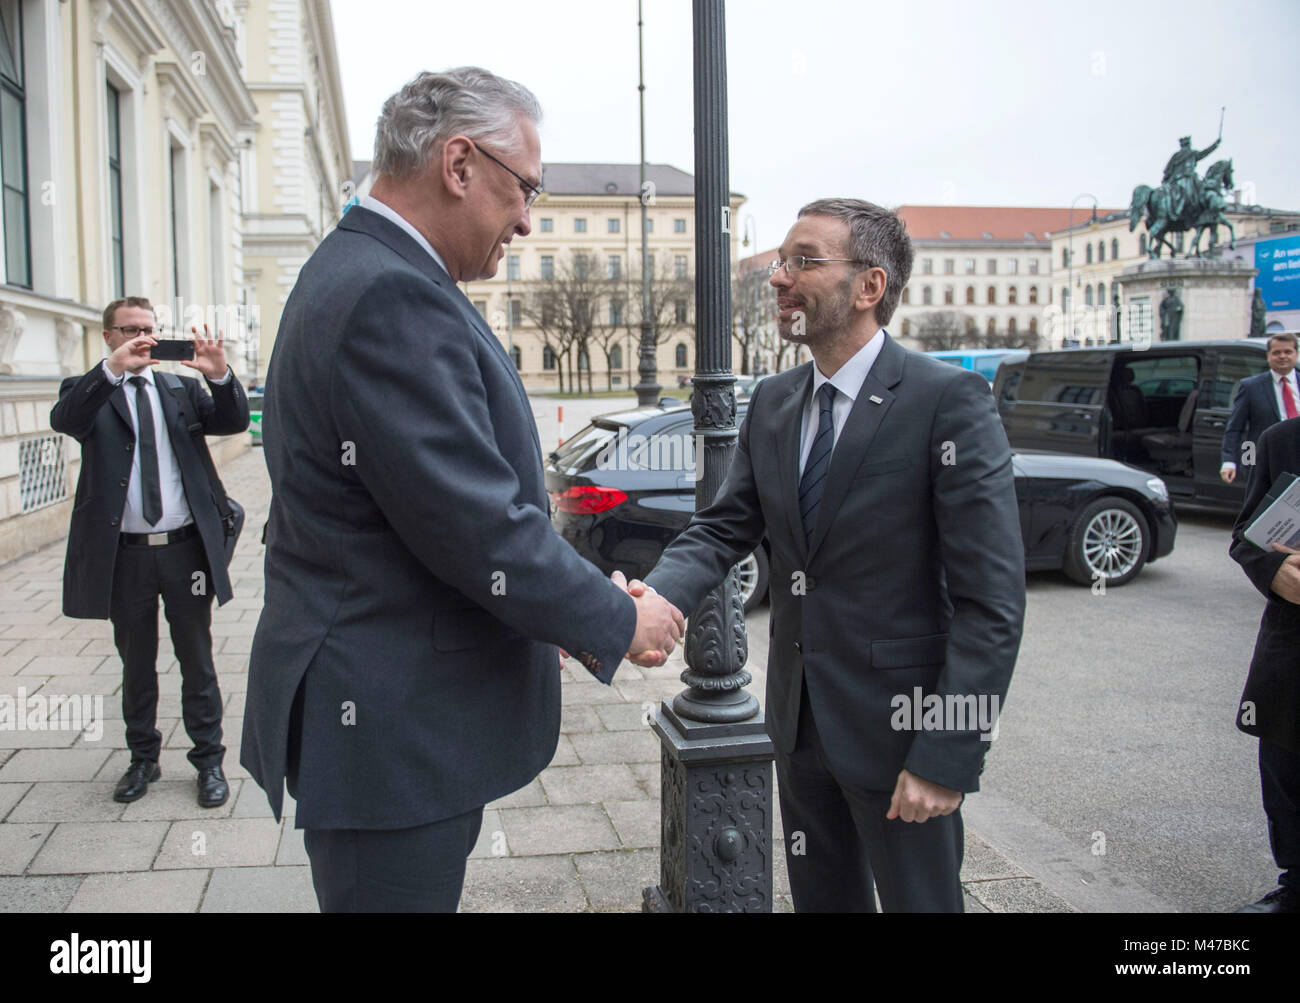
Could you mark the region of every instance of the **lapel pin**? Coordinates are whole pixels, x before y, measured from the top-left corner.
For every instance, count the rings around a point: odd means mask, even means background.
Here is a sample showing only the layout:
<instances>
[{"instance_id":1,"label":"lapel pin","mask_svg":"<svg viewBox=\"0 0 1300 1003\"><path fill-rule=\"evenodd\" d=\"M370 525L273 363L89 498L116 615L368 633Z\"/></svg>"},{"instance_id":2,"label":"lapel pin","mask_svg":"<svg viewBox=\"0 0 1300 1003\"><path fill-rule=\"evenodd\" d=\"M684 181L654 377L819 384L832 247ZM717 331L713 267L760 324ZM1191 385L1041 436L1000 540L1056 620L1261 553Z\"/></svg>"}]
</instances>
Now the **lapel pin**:
<instances>
[{"instance_id":1,"label":"lapel pin","mask_svg":"<svg viewBox=\"0 0 1300 1003\"><path fill-rule=\"evenodd\" d=\"M879 396L875 395L871 395L869 398L870 401L875 404L879 404L883 403L883 399Z\"/></svg>"}]
</instances>

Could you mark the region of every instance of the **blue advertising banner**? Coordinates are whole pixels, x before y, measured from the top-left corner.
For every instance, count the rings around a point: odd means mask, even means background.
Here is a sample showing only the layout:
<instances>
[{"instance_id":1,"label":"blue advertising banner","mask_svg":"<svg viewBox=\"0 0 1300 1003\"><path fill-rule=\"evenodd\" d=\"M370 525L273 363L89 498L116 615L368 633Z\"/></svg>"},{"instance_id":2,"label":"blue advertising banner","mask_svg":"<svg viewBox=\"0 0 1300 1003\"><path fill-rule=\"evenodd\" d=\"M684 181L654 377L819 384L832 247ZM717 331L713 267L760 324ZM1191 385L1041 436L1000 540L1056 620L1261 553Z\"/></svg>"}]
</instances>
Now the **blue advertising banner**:
<instances>
[{"instance_id":1,"label":"blue advertising banner","mask_svg":"<svg viewBox=\"0 0 1300 1003\"><path fill-rule=\"evenodd\" d=\"M1300 234L1261 242L1255 243L1255 267L1259 270L1255 280L1256 287L1261 290L1268 310L1291 310L1300 309Z\"/></svg>"}]
</instances>

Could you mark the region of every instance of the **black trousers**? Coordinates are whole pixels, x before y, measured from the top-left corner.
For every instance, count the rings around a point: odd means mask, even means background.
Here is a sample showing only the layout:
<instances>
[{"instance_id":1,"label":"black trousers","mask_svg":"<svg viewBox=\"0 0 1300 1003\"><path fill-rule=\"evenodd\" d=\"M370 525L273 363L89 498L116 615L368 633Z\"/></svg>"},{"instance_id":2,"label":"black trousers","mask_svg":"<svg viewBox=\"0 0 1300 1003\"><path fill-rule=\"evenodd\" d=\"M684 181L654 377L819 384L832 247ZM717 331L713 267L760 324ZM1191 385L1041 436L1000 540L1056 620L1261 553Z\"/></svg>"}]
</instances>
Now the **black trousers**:
<instances>
[{"instance_id":1,"label":"black trousers","mask_svg":"<svg viewBox=\"0 0 1300 1003\"><path fill-rule=\"evenodd\" d=\"M1278 884L1300 894L1300 754L1261 738L1259 746L1259 759L1263 805L1267 816L1271 849L1276 863L1282 872Z\"/></svg>"},{"instance_id":2,"label":"black trousers","mask_svg":"<svg viewBox=\"0 0 1300 1003\"><path fill-rule=\"evenodd\" d=\"M473 849L481 829L483 806L466 813L426 825L398 830L304 829L304 842L311 864L313 883L322 913L343 912L455 912L460 900L468 855Z\"/></svg>"},{"instance_id":3,"label":"black trousers","mask_svg":"<svg viewBox=\"0 0 1300 1003\"><path fill-rule=\"evenodd\" d=\"M873 884L885 912L963 912L965 907L959 878L964 849L964 829L959 810L918 824L886 819L893 791L860 791L844 787L832 776L804 687L795 748L789 756L777 751L776 760L788 872L796 912L876 912Z\"/></svg>"},{"instance_id":4,"label":"black trousers","mask_svg":"<svg viewBox=\"0 0 1300 1003\"><path fill-rule=\"evenodd\" d=\"M197 769L221 765L226 750L222 743L222 701L212 656L211 625L212 588L210 571L201 539L196 535L186 540L161 546L119 544L110 607L115 643L124 666L123 715L132 760L158 761L163 736L156 728L157 697L158 600L161 595L182 677L182 711L185 728L194 746L187 756Z\"/></svg>"}]
</instances>

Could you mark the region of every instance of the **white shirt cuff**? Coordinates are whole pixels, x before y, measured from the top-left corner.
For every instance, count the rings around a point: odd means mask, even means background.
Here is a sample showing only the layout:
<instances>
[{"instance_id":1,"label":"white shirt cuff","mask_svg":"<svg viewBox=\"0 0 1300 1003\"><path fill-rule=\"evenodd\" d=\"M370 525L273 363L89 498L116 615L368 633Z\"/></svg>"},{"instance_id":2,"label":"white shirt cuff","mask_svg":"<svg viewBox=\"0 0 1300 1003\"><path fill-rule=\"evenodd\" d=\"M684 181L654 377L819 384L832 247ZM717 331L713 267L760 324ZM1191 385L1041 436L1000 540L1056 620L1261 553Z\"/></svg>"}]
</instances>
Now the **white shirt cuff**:
<instances>
[{"instance_id":1,"label":"white shirt cuff","mask_svg":"<svg viewBox=\"0 0 1300 1003\"><path fill-rule=\"evenodd\" d=\"M1221 473L1227 470L1236 470L1236 463L1229 461L1227 462L1223 462L1221 466Z\"/></svg>"},{"instance_id":2,"label":"white shirt cuff","mask_svg":"<svg viewBox=\"0 0 1300 1003\"><path fill-rule=\"evenodd\" d=\"M114 374L111 369L107 364L106 358L102 363L102 367L105 374L109 381L120 385L125 379L127 374L125 370L120 376Z\"/></svg>"},{"instance_id":3,"label":"white shirt cuff","mask_svg":"<svg viewBox=\"0 0 1300 1003\"><path fill-rule=\"evenodd\" d=\"M232 369L228 365L226 373L219 379L214 380L210 379L207 381L212 385L223 385L229 382L233 375Z\"/></svg>"}]
</instances>

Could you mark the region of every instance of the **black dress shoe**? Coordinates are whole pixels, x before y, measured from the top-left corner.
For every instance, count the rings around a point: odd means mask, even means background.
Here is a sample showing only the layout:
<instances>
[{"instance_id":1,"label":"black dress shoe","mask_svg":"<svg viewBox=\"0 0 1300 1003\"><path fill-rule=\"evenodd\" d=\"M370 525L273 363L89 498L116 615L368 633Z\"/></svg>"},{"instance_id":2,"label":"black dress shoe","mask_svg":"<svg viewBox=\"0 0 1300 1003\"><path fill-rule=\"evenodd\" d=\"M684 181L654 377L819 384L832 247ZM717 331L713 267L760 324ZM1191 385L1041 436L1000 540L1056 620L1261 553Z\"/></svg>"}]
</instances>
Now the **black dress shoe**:
<instances>
[{"instance_id":1,"label":"black dress shoe","mask_svg":"<svg viewBox=\"0 0 1300 1003\"><path fill-rule=\"evenodd\" d=\"M146 793L150 782L158 780L161 775L160 766L155 762L140 760L133 760L128 769L116 786L113 797L115 801L126 803L133 802L143 797Z\"/></svg>"},{"instance_id":2,"label":"black dress shoe","mask_svg":"<svg viewBox=\"0 0 1300 1003\"><path fill-rule=\"evenodd\" d=\"M229 788L221 766L216 766L199 770L197 782L198 786L198 796L197 801L199 806L207 808L220 806L228 800Z\"/></svg>"},{"instance_id":3,"label":"black dress shoe","mask_svg":"<svg viewBox=\"0 0 1300 1003\"><path fill-rule=\"evenodd\" d=\"M1235 911L1238 913L1293 913L1300 912L1300 892L1280 886L1269 893L1257 902L1245 906Z\"/></svg>"}]
</instances>

